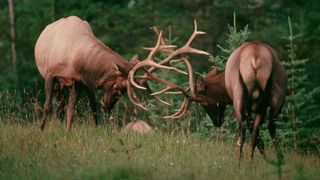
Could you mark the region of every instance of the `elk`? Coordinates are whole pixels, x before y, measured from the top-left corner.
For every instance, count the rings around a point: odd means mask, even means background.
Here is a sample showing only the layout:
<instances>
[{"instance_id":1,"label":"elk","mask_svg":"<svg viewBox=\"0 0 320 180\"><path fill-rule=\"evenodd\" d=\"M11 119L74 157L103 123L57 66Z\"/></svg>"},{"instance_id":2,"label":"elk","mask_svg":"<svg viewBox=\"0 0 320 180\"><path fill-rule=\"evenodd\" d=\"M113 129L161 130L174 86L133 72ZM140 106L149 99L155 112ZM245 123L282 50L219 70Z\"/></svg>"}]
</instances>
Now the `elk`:
<instances>
[{"instance_id":1,"label":"elk","mask_svg":"<svg viewBox=\"0 0 320 180\"><path fill-rule=\"evenodd\" d=\"M162 68L176 71L182 73L186 73L176 68L167 66L166 65L171 59L183 54L207 54L207 53L190 47L190 45L197 35L205 33L197 30L197 25L195 20L195 31L185 46L171 53L164 61L157 64L152 59L158 52L173 48L173 46L160 46L160 41L162 38L162 31L159 35L156 47L149 49L151 51L148 57L141 62L136 58L129 62L105 45L95 37L88 22L85 21L75 16L71 16L59 20L48 25L39 36L35 46L35 59L38 70L45 80L45 95L44 112L40 129L44 129L51 104L53 91L58 92L62 88L68 88L70 92L68 97L66 130L70 132L72 118L79 90L83 89L88 94L90 106L93 112L94 122L97 126L97 105L95 97L94 90L99 88L103 89L103 93L102 106L110 110L114 105L121 94L127 90L129 99L136 105L145 109L135 95L134 88L145 90L151 90L145 82L145 80L154 77L149 71L143 76L137 76L136 71L142 67L145 72L144 66L149 66L153 68ZM165 103L159 97L153 96L159 101ZM143 83L146 87L142 88Z\"/></svg>"},{"instance_id":2,"label":"elk","mask_svg":"<svg viewBox=\"0 0 320 180\"><path fill-rule=\"evenodd\" d=\"M72 119L79 89L83 89L88 95L90 106L93 112L93 119L96 126L97 124L97 105L93 89L102 88L104 92L102 102L102 106L110 111L116 102L120 95L126 88L126 82L127 76L131 68L137 63L136 59L130 62L127 61L96 38L93 33L89 24L85 21L75 16L71 16L66 18L62 18L50 24L43 30L38 39L35 46L35 59L37 67L40 73L45 80L45 95L46 99L44 105L44 113L40 129L44 129L51 104L52 95L54 90L59 96L59 91L63 88L67 87L70 91L68 99L67 110L66 130L70 131Z\"/></svg>"},{"instance_id":3,"label":"elk","mask_svg":"<svg viewBox=\"0 0 320 180\"><path fill-rule=\"evenodd\" d=\"M267 45L257 41L244 43L231 54L227 61L225 71L225 84L227 92L232 102L235 115L238 121L238 129L237 152L239 159L241 158L246 128L245 126L246 120L249 124L249 128L252 132L251 139L251 158L253 158L255 148L259 140L258 136L260 127L265 118L268 107L269 107L268 124L268 129L274 145L281 156L276 139L276 133L275 120L278 116L281 110L285 100L287 83L286 73L284 68L273 49ZM252 112L256 114L256 115L252 125L249 121Z\"/></svg>"},{"instance_id":4,"label":"elk","mask_svg":"<svg viewBox=\"0 0 320 180\"><path fill-rule=\"evenodd\" d=\"M209 116L213 123L215 127L221 127L224 121L224 112L226 108L227 105L232 103L232 101L228 96L225 84L225 72L223 71L219 73L218 73L216 69L214 68L209 72L207 76L203 78L202 76L196 76L195 81L195 97L191 100L193 100L200 103L203 107Z\"/></svg>"},{"instance_id":5,"label":"elk","mask_svg":"<svg viewBox=\"0 0 320 180\"><path fill-rule=\"evenodd\" d=\"M251 144L251 158L253 158L255 148L257 145L261 154L265 157L264 146L263 142L259 135L259 129L265 118L269 106L268 129L274 145L278 151L280 156L282 156L278 148L276 137L275 120L280 112L285 99L287 82L285 70L273 49L265 44L256 41L244 43L231 54L227 61L225 70L218 74L216 69L211 70L206 78L196 78L195 93L193 100L200 102L205 109L215 125L219 127L223 123L224 111L227 104L232 104L238 123L238 127L237 154L240 160L242 154L242 150L246 129L245 124L247 123L250 132L252 133L250 142ZM252 113L256 113L255 120L250 119Z\"/></svg>"},{"instance_id":6,"label":"elk","mask_svg":"<svg viewBox=\"0 0 320 180\"><path fill-rule=\"evenodd\" d=\"M251 158L253 158L256 145L264 158L265 156L263 142L259 135L259 129L265 118L267 110L269 107L268 124L268 129L274 145L277 150L279 156L283 156L279 150L276 138L275 120L278 116L284 103L286 94L286 86L287 82L285 70L273 49L267 45L257 41L244 43L231 54L227 61L225 70L219 73L214 69L204 78L196 77L195 84L193 83L192 70L191 66L186 58L182 58L188 67L189 75L189 88L184 88L161 79L156 80L166 85L165 89L159 92L154 93L152 95L175 90L184 95L185 99L180 109L174 114L164 118L178 118L184 115L187 110L189 101L195 101L201 103L212 120L214 125L218 127L222 125L224 117L224 110L228 104L232 104L238 123L237 154L240 160L242 156L242 150L246 129L245 124L247 123L250 132L252 133L250 142L251 144ZM251 119L252 112L256 114L255 119ZM187 93L191 90L191 94ZM155 79L154 77L149 79Z\"/></svg>"}]
</instances>

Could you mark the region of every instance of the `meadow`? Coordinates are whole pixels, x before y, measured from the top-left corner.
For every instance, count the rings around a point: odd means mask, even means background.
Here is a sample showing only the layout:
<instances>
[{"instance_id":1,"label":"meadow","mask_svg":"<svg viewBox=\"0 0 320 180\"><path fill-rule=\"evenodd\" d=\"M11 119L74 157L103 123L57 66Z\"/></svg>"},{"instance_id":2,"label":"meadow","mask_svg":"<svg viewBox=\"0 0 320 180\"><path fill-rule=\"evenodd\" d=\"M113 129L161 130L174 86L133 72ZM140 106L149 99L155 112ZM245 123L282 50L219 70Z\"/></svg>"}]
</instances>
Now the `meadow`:
<instances>
[{"instance_id":1,"label":"meadow","mask_svg":"<svg viewBox=\"0 0 320 180\"><path fill-rule=\"evenodd\" d=\"M319 156L310 154L303 154L292 151L284 151L285 160L278 165L272 146L267 148L268 160L264 160L257 150L254 161L250 161L248 143L244 149L245 153L239 167L235 154L235 143L228 143L217 139L201 138L195 135L182 132L171 133L166 131L156 130L150 134L126 133L116 128L103 125L96 127L89 123L75 123L71 133L66 133L62 124L53 119L42 133L37 123L0 123L0 179L213 179L301 179L320 179L320 163Z\"/></svg>"},{"instance_id":2,"label":"meadow","mask_svg":"<svg viewBox=\"0 0 320 180\"><path fill-rule=\"evenodd\" d=\"M320 110L319 106L320 94L319 71L320 3L313 1L266 1L262 0L214 1L159 0L155 1L134 0L126 1L113 0L103 1L67 1L43 0L36 3L32 0L16 1L0 1L0 54L0 179L162 179L307 179L320 179ZM170 114L181 101L181 97L163 98L172 104L172 107L158 106L153 99L146 99L141 93L141 99L156 105L146 112L134 106L125 96L120 99L110 115L102 113L101 124L97 127L93 126L89 106L84 94L80 94L71 133L65 132L64 121L57 120L54 107L48 124L42 133L39 128L43 112L44 94L44 81L39 72L34 61L34 48L36 41L44 27L53 21L71 15L76 15L89 22L95 35L105 44L128 60L136 53L143 59L148 53L140 48L154 45L154 33L148 28L157 25L167 36L166 41L179 45L183 43L192 30L192 20L198 18L199 29L208 33L193 46L212 54L208 57L189 56L194 68L194 74L206 75L213 66L222 70L229 55L245 41L258 40L266 43L275 49L286 70L289 84L286 101L277 122L277 132L284 159L277 158L265 122L260 133L266 145L267 159L263 159L257 149L254 161L249 158L249 132L246 137L243 159L239 162L235 155L236 141L236 120L229 106L225 115L225 120L221 129L214 127L210 119L202 107L194 102L188 110L186 115L176 120L165 120L161 118ZM135 120L143 120L149 123L154 130L151 134L128 133L121 131L124 125ZM164 72L159 76L187 86L186 78ZM101 92L97 91L96 95L101 97Z\"/></svg>"}]
</instances>

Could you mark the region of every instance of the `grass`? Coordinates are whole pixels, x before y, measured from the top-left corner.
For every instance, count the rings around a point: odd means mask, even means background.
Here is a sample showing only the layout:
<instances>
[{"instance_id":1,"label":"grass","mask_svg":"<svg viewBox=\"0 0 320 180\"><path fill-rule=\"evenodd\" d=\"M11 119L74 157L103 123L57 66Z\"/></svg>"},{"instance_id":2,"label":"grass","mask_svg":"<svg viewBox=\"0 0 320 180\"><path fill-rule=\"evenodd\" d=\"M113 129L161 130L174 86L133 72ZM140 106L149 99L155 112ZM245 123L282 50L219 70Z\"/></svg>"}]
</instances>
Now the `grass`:
<instances>
[{"instance_id":1,"label":"grass","mask_svg":"<svg viewBox=\"0 0 320 180\"><path fill-rule=\"evenodd\" d=\"M166 133L162 131L156 131L151 134L144 135L132 133L128 134L106 126L93 127L85 124L76 124L71 133L65 133L62 125L58 123L50 123L43 133L39 131L38 126L32 123L23 125L16 123L0 123L0 179L210 179L214 178L221 179L277 179L276 167L267 161L263 160L257 151L253 164L249 159L249 148L245 148L245 155L239 168L235 154L235 146L220 141L205 139L192 135ZM304 155L293 152L285 152L285 163L282 168L284 172L281 179L320 179L320 162L319 157L312 155ZM275 158L271 148L267 152L269 158Z\"/></svg>"}]
</instances>

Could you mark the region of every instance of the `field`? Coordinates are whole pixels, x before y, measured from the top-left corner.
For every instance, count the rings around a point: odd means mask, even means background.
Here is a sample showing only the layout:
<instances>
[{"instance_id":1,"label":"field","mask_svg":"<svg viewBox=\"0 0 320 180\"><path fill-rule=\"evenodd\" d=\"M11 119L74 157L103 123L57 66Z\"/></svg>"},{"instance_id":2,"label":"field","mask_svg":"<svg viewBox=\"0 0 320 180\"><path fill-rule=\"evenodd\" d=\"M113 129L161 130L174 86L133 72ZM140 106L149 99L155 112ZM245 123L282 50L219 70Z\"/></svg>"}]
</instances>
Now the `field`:
<instances>
[{"instance_id":1,"label":"field","mask_svg":"<svg viewBox=\"0 0 320 180\"><path fill-rule=\"evenodd\" d=\"M257 151L253 163L249 157L249 149L247 143L244 148L245 154L241 162L240 167L235 156L235 145L213 139L200 138L191 134L179 133L171 133L157 130L150 134L125 133L119 130L103 125L95 128L90 124L75 124L71 133L66 133L62 125L53 120L46 128L44 132L40 132L37 125L33 123L22 124L18 123L0 123L0 179L214 179L274 179L278 178L285 179L320 179L320 161L318 156L302 154L290 151L285 153L284 165L277 164L272 148L267 149L268 160L264 160Z\"/></svg>"}]
</instances>

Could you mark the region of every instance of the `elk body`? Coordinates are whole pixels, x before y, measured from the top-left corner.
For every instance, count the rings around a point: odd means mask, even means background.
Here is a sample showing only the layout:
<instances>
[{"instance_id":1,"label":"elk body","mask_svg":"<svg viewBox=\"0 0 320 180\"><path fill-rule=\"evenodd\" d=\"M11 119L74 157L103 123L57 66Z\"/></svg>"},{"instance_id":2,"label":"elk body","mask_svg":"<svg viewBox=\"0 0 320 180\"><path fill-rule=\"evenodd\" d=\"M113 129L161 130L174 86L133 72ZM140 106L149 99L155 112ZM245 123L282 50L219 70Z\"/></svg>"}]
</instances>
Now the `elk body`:
<instances>
[{"instance_id":1,"label":"elk body","mask_svg":"<svg viewBox=\"0 0 320 180\"><path fill-rule=\"evenodd\" d=\"M45 80L45 95L44 114L42 119L41 130L45 126L47 117L50 109L53 90L58 91L65 86L70 89L67 107L67 117L66 130L70 131L71 122L79 89L84 89L89 98L90 105L94 116L94 123L97 124L97 105L93 89L102 88L104 93L102 104L110 110L114 106L121 91L126 90L126 80L130 69L134 66L135 62L130 63L106 46L95 37L88 23L75 16L60 19L50 24L43 30L38 39L35 46L35 59L38 70Z\"/></svg>"},{"instance_id":2,"label":"elk body","mask_svg":"<svg viewBox=\"0 0 320 180\"><path fill-rule=\"evenodd\" d=\"M287 82L285 70L278 58L273 49L266 45L257 41L244 43L231 54L227 61L226 67L224 71L218 74L216 70L212 70L207 77L201 80L197 80L195 87L195 99L201 103L205 108L215 125L221 126L223 119L223 112L227 104L232 104L236 116L238 121L238 126L237 155L241 158L246 129L246 122L251 133L251 158L253 158L255 148L258 144L258 148L264 157L264 150L263 143L259 136L259 129L265 118L268 109L269 107L268 122L268 129L274 145L278 149L276 138L275 118L279 115L283 104L285 100ZM252 112L256 114L255 119L251 119Z\"/></svg>"}]
</instances>

